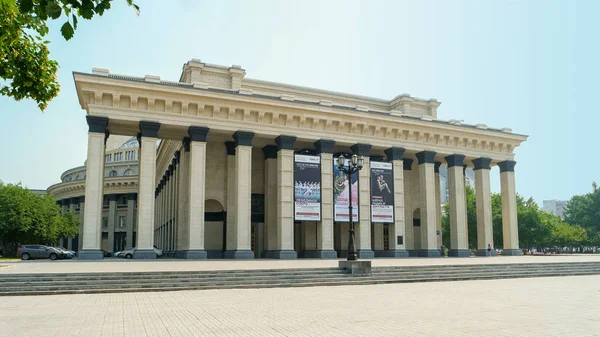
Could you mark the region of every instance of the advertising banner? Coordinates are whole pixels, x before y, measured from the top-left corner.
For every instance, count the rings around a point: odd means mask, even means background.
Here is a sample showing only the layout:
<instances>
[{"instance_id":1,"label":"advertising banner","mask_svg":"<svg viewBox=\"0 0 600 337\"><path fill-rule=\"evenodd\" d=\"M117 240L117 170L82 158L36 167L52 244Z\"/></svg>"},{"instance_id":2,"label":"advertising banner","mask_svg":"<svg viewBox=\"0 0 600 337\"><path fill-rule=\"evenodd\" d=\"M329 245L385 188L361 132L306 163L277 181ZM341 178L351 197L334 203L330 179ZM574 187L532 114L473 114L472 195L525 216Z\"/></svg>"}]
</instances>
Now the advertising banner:
<instances>
[{"instance_id":1,"label":"advertising banner","mask_svg":"<svg viewBox=\"0 0 600 337\"><path fill-rule=\"evenodd\" d=\"M294 200L294 216L295 220L317 221L321 221L321 175L320 156L300 155L295 155L295 160L294 175L295 179Z\"/></svg>"},{"instance_id":2,"label":"advertising banner","mask_svg":"<svg viewBox=\"0 0 600 337\"><path fill-rule=\"evenodd\" d=\"M371 162L370 180L371 182L371 222L393 223L394 219L394 195L393 176L392 163L382 162Z\"/></svg>"},{"instance_id":3,"label":"advertising banner","mask_svg":"<svg viewBox=\"0 0 600 337\"><path fill-rule=\"evenodd\" d=\"M349 188L352 189L352 200L353 212L352 217L353 221L358 222L358 172L352 174L352 182L351 187L349 187L347 176L344 172L338 170L338 158L334 158L334 167L333 171L334 177L334 186L333 190L334 204L334 221L347 222L349 221L349 212L348 208ZM346 159L345 167L348 167L349 163L349 159Z\"/></svg>"}]
</instances>

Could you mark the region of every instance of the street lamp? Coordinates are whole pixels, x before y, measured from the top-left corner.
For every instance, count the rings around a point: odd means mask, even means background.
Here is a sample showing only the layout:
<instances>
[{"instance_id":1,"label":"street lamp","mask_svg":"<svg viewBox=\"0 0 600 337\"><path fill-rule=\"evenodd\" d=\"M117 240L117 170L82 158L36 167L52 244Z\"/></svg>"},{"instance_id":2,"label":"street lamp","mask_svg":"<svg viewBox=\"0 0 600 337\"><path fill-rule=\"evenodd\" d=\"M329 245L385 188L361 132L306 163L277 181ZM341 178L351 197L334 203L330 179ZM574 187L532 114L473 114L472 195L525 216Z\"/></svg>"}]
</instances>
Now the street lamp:
<instances>
[{"instance_id":1,"label":"street lamp","mask_svg":"<svg viewBox=\"0 0 600 337\"><path fill-rule=\"evenodd\" d=\"M355 244L355 235L353 218L352 213L353 208L352 203L352 174L357 172L363 168L364 160L363 156L358 156L355 154L353 154L347 169L345 166L345 158L343 154L338 157L338 170L345 173L347 176L348 182L348 198L349 220L349 233L348 246L347 261L354 261L358 259Z\"/></svg>"}]
</instances>

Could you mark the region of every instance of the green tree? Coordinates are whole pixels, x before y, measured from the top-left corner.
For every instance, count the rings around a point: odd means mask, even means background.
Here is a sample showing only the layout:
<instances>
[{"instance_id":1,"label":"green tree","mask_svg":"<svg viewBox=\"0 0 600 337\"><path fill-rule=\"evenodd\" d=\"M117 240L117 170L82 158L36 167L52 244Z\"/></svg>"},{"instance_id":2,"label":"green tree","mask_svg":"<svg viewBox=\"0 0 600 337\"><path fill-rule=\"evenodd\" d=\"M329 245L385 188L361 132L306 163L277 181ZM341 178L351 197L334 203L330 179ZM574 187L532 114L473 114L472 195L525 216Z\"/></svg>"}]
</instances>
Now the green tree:
<instances>
[{"instance_id":1,"label":"green tree","mask_svg":"<svg viewBox=\"0 0 600 337\"><path fill-rule=\"evenodd\" d=\"M572 225L564 222L559 219L553 219L552 230L549 245L562 248L563 247L580 247L585 245L588 241L587 231L579 225Z\"/></svg>"},{"instance_id":2,"label":"green tree","mask_svg":"<svg viewBox=\"0 0 600 337\"><path fill-rule=\"evenodd\" d=\"M67 40L72 38L78 25L78 19L83 18L89 20L96 16L102 16L105 11L110 9L112 0L0 0L0 78L6 82L0 84L0 94L11 97L18 101L27 98L35 100L42 111L46 109L48 102L58 95L60 88L56 75L58 68L58 63L50 59L48 46L50 42L43 39L49 31L47 21L51 19L67 18L61 29L62 36ZM125 1L133 7L139 15L139 7L130 0Z\"/></svg>"},{"instance_id":3,"label":"green tree","mask_svg":"<svg viewBox=\"0 0 600 337\"><path fill-rule=\"evenodd\" d=\"M0 239L6 256L14 256L18 244L36 243L47 244L55 242L61 237L71 237L77 234L79 222L76 216L69 211L65 216L61 215L60 209L52 195L37 195L20 185L6 184L0 181Z\"/></svg>"},{"instance_id":4,"label":"green tree","mask_svg":"<svg viewBox=\"0 0 600 337\"><path fill-rule=\"evenodd\" d=\"M594 181L592 184L592 192L582 195L578 195L574 196L566 203L564 211L565 221L571 224L578 224L585 228L592 228L599 232L600 228L600 191Z\"/></svg>"}]
</instances>

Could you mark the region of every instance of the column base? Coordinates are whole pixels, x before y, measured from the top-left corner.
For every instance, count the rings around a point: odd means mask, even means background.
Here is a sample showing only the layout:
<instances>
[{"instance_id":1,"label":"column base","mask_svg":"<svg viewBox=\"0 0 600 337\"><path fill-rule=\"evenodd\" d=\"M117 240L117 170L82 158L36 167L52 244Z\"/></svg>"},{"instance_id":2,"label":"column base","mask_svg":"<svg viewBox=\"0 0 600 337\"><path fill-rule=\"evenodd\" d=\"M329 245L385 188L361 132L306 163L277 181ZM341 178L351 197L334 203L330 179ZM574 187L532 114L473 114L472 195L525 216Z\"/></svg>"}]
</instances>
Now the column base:
<instances>
[{"instance_id":1,"label":"column base","mask_svg":"<svg viewBox=\"0 0 600 337\"><path fill-rule=\"evenodd\" d=\"M337 259L337 252L333 250L307 250L302 252L301 256L304 258L329 259Z\"/></svg>"},{"instance_id":2,"label":"column base","mask_svg":"<svg viewBox=\"0 0 600 337\"><path fill-rule=\"evenodd\" d=\"M268 250L263 253L264 258L275 259L297 259L297 255L296 251L292 250Z\"/></svg>"},{"instance_id":3,"label":"column base","mask_svg":"<svg viewBox=\"0 0 600 337\"><path fill-rule=\"evenodd\" d=\"M224 257L224 251L220 250L206 250L208 260L209 259L223 259Z\"/></svg>"},{"instance_id":4,"label":"column base","mask_svg":"<svg viewBox=\"0 0 600 337\"><path fill-rule=\"evenodd\" d=\"M359 249L358 248L357 253L358 258L363 259L373 259L375 256L375 254L373 250L369 249Z\"/></svg>"},{"instance_id":5,"label":"column base","mask_svg":"<svg viewBox=\"0 0 600 337\"><path fill-rule=\"evenodd\" d=\"M409 257L418 257L419 255L419 251L417 250L407 250L409 255Z\"/></svg>"},{"instance_id":6,"label":"column base","mask_svg":"<svg viewBox=\"0 0 600 337\"><path fill-rule=\"evenodd\" d=\"M421 257L441 257L441 251L436 249L424 249L418 251L418 256Z\"/></svg>"},{"instance_id":7,"label":"column base","mask_svg":"<svg viewBox=\"0 0 600 337\"><path fill-rule=\"evenodd\" d=\"M475 256L481 256L485 257L486 256L490 256L490 255L487 250L488 249L478 249L475 254ZM496 250L494 249L492 249L491 252L491 256L497 256Z\"/></svg>"},{"instance_id":8,"label":"column base","mask_svg":"<svg viewBox=\"0 0 600 337\"><path fill-rule=\"evenodd\" d=\"M448 256L451 257L470 257L471 253L469 249L450 249L448 253Z\"/></svg>"},{"instance_id":9,"label":"column base","mask_svg":"<svg viewBox=\"0 0 600 337\"><path fill-rule=\"evenodd\" d=\"M394 258L403 257L409 257L409 253L407 250L403 249L400 249L396 250L378 250L374 251L375 255L375 257L390 257Z\"/></svg>"},{"instance_id":10,"label":"column base","mask_svg":"<svg viewBox=\"0 0 600 337\"><path fill-rule=\"evenodd\" d=\"M101 250L97 249L85 249L78 252L78 258L81 260L101 260L104 258L104 254Z\"/></svg>"},{"instance_id":11,"label":"column base","mask_svg":"<svg viewBox=\"0 0 600 337\"><path fill-rule=\"evenodd\" d=\"M183 259L198 260L203 259L207 259L208 256L206 251L204 250L185 250L181 251L177 251L176 256Z\"/></svg>"},{"instance_id":12,"label":"column base","mask_svg":"<svg viewBox=\"0 0 600 337\"><path fill-rule=\"evenodd\" d=\"M226 250L224 254L224 259L243 259L247 260L254 259L254 252L251 250Z\"/></svg>"},{"instance_id":13,"label":"column base","mask_svg":"<svg viewBox=\"0 0 600 337\"><path fill-rule=\"evenodd\" d=\"M156 252L152 249L138 249L134 251L133 258L136 259L156 259L157 257Z\"/></svg>"},{"instance_id":14,"label":"column base","mask_svg":"<svg viewBox=\"0 0 600 337\"><path fill-rule=\"evenodd\" d=\"M523 253L521 249L505 249L502 251L502 255L505 256L519 256L523 255Z\"/></svg>"}]
</instances>

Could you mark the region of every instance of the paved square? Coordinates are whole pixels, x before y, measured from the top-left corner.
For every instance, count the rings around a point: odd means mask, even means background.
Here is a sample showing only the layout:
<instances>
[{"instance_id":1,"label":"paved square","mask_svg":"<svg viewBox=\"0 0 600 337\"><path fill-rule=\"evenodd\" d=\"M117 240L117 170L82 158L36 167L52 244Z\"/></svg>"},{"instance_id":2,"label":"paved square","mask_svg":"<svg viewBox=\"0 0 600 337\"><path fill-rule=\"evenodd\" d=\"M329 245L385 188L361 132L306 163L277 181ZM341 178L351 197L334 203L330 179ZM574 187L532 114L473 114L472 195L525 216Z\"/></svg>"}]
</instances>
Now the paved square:
<instances>
[{"instance_id":1,"label":"paved square","mask_svg":"<svg viewBox=\"0 0 600 337\"><path fill-rule=\"evenodd\" d=\"M0 297L0 336L159 336L434 336L600 336L600 276L567 277L454 282L328 287L191 291L149 293Z\"/></svg>"}]
</instances>

